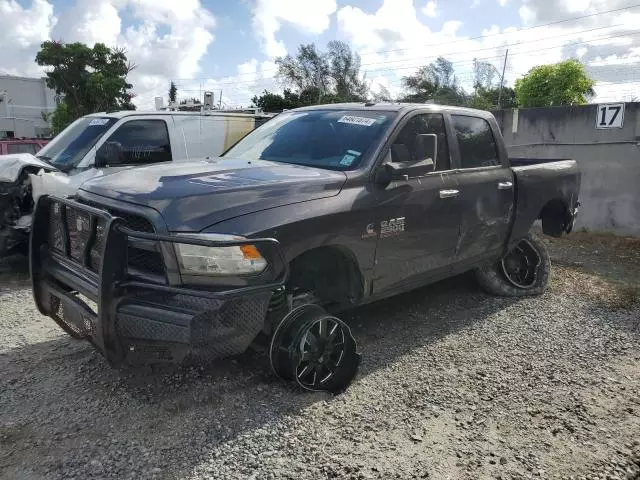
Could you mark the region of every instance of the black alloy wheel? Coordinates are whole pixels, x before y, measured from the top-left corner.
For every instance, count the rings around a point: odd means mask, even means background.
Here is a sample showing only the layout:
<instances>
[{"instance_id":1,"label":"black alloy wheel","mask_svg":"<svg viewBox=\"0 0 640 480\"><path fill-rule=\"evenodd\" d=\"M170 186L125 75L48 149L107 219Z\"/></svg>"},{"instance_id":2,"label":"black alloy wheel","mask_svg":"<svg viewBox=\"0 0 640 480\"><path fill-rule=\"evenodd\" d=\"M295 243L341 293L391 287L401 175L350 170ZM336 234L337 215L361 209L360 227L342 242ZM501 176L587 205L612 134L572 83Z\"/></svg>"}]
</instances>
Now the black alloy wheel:
<instances>
[{"instance_id":1,"label":"black alloy wheel","mask_svg":"<svg viewBox=\"0 0 640 480\"><path fill-rule=\"evenodd\" d=\"M336 373L345 353L345 343L344 332L338 320L331 317L324 317L315 321L305 329L300 342L298 363L296 367L296 379L299 384L314 390L321 389Z\"/></svg>"},{"instance_id":2,"label":"black alloy wheel","mask_svg":"<svg viewBox=\"0 0 640 480\"><path fill-rule=\"evenodd\" d=\"M502 271L508 281L513 285L522 289L527 289L533 287L536 283L539 268L542 262L541 256L533 245L526 239L522 239L501 261Z\"/></svg>"},{"instance_id":3,"label":"black alloy wheel","mask_svg":"<svg viewBox=\"0 0 640 480\"><path fill-rule=\"evenodd\" d=\"M296 308L287 315L276 328L272 337L269 352L272 369L276 374L285 379L294 381L307 390L320 391L322 390L337 393L344 390L356 376L360 361L360 356L357 352L357 346L349 328L344 322L324 311L319 305L307 304Z\"/></svg>"}]
</instances>

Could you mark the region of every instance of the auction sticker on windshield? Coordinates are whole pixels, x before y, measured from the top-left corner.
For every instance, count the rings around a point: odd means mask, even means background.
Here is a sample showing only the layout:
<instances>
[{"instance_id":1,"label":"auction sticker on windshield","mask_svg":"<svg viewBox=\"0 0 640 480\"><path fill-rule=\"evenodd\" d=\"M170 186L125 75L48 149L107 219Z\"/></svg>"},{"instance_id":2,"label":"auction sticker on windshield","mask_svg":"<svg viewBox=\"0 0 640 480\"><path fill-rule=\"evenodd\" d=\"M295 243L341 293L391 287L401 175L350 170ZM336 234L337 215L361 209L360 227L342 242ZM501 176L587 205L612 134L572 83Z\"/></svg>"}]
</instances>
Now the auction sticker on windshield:
<instances>
[{"instance_id":1,"label":"auction sticker on windshield","mask_svg":"<svg viewBox=\"0 0 640 480\"><path fill-rule=\"evenodd\" d=\"M90 121L89 126L101 126L106 124L110 121L109 120L108 118L97 118Z\"/></svg>"},{"instance_id":2,"label":"auction sticker on windshield","mask_svg":"<svg viewBox=\"0 0 640 480\"><path fill-rule=\"evenodd\" d=\"M368 118L367 117L349 116L346 115L341 117L338 121L338 123L345 123L366 126L370 126L376 123L376 119Z\"/></svg>"}]
</instances>

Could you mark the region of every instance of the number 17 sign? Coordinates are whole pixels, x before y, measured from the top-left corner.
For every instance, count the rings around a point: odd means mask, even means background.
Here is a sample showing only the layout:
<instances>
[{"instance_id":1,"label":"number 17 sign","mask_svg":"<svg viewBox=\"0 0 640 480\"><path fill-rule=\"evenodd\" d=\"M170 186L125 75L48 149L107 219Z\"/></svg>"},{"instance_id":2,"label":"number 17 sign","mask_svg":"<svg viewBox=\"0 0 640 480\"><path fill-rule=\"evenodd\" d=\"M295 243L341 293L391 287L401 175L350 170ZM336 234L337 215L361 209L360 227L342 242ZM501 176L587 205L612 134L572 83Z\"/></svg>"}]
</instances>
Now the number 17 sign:
<instances>
[{"instance_id":1,"label":"number 17 sign","mask_svg":"<svg viewBox=\"0 0 640 480\"><path fill-rule=\"evenodd\" d=\"M625 103L617 103L615 104L598 104L597 109L596 128L600 129L615 128L622 128L623 126Z\"/></svg>"}]
</instances>

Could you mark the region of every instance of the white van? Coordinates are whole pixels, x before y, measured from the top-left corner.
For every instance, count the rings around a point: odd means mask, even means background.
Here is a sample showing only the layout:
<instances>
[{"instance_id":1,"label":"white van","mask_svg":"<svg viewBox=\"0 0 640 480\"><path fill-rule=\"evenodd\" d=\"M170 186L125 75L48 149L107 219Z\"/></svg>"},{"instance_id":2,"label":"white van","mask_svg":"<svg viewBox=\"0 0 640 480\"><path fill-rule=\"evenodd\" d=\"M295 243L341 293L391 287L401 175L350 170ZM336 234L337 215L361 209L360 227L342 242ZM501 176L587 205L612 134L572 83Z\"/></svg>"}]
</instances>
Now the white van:
<instances>
[{"instance_id":1,"label":"white van","mask_svg":"<svg viewBox=\"0 0 640 480\"><path fill-rule=\"evenodd\" d=\"M75 121L36 154L36 158L60 170L55 174L40 175L40 182L34 178L34 193L36 197L42 193L73 194L80 185L93 176L109 174L111 169L162 162L185 160L219 155L270 117L263 114L230 113L221 111L197 112L156 111L152 112L121 111L110 113L98 113L85 116Z\"/></svg>"},{"instance_id":2,"label":"white van","mask_svg":"<svg viewBox=\"0 0 640 480\"><path fill-rule=\"evenodd\" d=\"M0 252L7 250L17 237L24 239L30 228L32 206L42 194L54 194L60 196L73 195L82 184L92 178L135 166L162 162L177 161L220 155L248 133L274 115L260 113L240 113L209 110L200 112L158 111L145 112L135 111L125 111L91 114L76 120L34 155L0 155Z\"/></svg>"}]
</instances>

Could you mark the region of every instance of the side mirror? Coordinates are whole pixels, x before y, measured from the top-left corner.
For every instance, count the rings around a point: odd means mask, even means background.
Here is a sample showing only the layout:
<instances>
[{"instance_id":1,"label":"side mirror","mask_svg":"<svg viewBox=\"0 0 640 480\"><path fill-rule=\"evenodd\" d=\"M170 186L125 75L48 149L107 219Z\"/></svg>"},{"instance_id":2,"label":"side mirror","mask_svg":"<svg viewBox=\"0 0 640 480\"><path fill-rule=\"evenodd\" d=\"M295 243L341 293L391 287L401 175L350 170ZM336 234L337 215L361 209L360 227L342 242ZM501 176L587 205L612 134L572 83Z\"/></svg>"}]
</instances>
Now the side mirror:
<instances>
[{"instance_id":1,"label":"side mirror","mask_svg":"<svg viewBox=\"0 0 640 480\"><path fill-rule=\"evenodd\" d=\"M429 158L416 162L390 163L385 164L385 170L387 170L387 175L392 180L407 180L412 177L422 176L435 170L435 162L430 158Z\"/></svg>"},{"instance_id":2,"label":"side mirror","mask_svg":"<svg viewBox=\"0 0 640 480\"><path fill-rule=\"evenodd\" d=\"M431 159L435 170L435 161L437 157L437 149L438 139L436 134L418 134L416 141L416 148L418 157L422 162L422 160Z\"/></svg>"},{"instance_id":3,"label":"side mirror","mask_svg":"<svg viewBox=\"0 0 640 480\"><path fill-rule=\"evenodd\" d=\"M428 173L435 171L436 166L435 161L437 157L437 135L433 134L418 134L416 137L416 150L419 160L415 161L394 162L392 158L391 151L387 152L387 157L383 166L376 174L375 182L381 185L387 185L394 180L407 180L412 177L422 176Z\"/></svg>"},{"instance_id":4,"label":"side mirror","mask_svg":"<svg viewBox=\"0 0 640 480\"><path fill-rule=\"evenodd\" d=\"M111 142L107 141L96 151L95 160L95 167L99 168L121 164L123 163L123 157L121 145L117 142Z\"/></svg>"}]
</instances>

